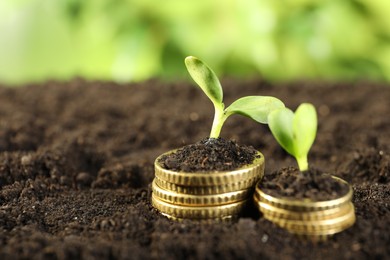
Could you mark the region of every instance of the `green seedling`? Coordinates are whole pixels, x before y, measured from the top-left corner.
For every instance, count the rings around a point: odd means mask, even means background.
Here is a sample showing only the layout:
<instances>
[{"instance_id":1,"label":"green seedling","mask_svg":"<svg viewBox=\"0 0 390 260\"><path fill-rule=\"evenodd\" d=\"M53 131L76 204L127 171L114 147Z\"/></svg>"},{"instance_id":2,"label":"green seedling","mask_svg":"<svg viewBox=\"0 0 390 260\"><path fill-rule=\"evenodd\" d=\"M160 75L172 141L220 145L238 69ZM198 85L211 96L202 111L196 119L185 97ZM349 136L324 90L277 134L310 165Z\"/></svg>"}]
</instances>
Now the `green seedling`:
<instances>
[{"instance_id":1,"label":"green seedling","mask_svg":"<svg viewBox=\"0 0 390 260\"><path fill-rule=\"evenodd\" d=\"M268 123L271 131L275 138L282 147L297 160L300 171L303 172L308 170L308 161L307 159L309 151L316 137L317 125L317 117L315 108L312 104L304 103L297 108L295 114L289 108L283 108L270 113L268 119Z\"/></svg>"},{"instance_id":2,"label":"green seedling","mask_svg":"<svg viewBox=\"0 0 390 260\"><path fill-rule=\"evenodd\" d=\"M268 116L270 112L285 107L282 101L276 98L267 96L249 96L238 99L225 109L225 106L223 102L223 90L219 80L213 71L203 62L197 58L190 56L185 59L186 66L190 75L212 102L215 109L215 113L211 131L210 134L210 138L218 138L224 123L229 116L235 114L240 114L250 118L260 123L268 123Z\"/></svg>"}]
</instances>

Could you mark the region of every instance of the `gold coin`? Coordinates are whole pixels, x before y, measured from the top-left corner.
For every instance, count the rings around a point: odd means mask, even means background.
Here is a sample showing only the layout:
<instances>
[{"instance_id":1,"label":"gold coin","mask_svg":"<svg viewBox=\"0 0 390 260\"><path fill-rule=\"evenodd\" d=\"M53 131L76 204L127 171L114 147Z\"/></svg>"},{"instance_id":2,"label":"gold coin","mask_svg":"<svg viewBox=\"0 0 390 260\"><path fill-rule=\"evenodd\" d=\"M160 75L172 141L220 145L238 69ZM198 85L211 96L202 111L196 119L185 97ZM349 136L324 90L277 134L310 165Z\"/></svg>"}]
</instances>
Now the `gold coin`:
<instances>
[{"instance_id":1,"label":"gold coin","mask_svg":"<svg viewBox=\"0 0 390 260\"><path fill-rule=\"evenodd\" d=\"M197 173L180 172L164 169L159 162L160 158L164 155L160 155L155 161L155 176L161 180L171 183L179 185L188 186L207 186L224 185L228 184L237 183L251 179L255 178L259 179L263 176L264 170L264 156L259 152L257 152L256 156L259 156L254 159L253 163L242 167L236 170L231 171L215 172L195 172ZM175 152L171 151L164 154Z\"/></svg>"},{"instance_id":2,"label":"gold coin","mask_svg":"<svg viewBox=\"0 0 390 260\"><path fill-rule=\"evenodd\" d=\"M317 211L313 210L313 211L298 212L281 208L276 207L272 205L263 202L259 202L256 196L254 199L257 207L263 214L276 219L301 220L320 220L330 218L332 218L343 215L350 210L350 208L354 206L350 203L345 203L338 207L322 210Z\"/></svg>"},{"instance_id":3,"label":"gold coin","mask_svg":"<svg viewBox=\"0 0 390 260\"><path fill-rule=\"evenodd\" d=\"M328 236L342 231L350 227L354 224L356 220L354 208L352 203L350 202L346 208L348 210L343 212L345 214L340 214L333 216L326 216L322 219L309 219L308 217L304 217L300 220L284 218L279 217L272 213L271 214L267 212L263 213L264 218L287 230L291 233L304 236L307 236L311 238L315 238L317 236Z\"/></svg>"},{"instance_id":4,"label":"gold coin","mask_svg":"<svg viewBox=\"0 0 390 260\"><path fill-rule=\"evenodd\" d=\"M301 235L307 235L311 236L315 235L317 236L332 235L336 233L338 233L352 226L355 222L355 216L351 211L351 213L345 216L344 217L339 223L330 225L322 225L319 227L311 225L303 226L299 228L290 226L289 225L285 226L282 225L277 223L276 224L282 227L287 229L290 233Z\"/></svg>"},{"instance_id":5,"label":"gold coin","mask_svg":"<svg viewBox=\"0 0 390 260\"><path fill-rule=\"evenodd\" d=\"M355 210L351 201L352 197L352 189L350 185L343 180L336 177L332 177L349 186L349 190L347 194L337 199L325 201L314 202L310 200L295 200L288 198L279 198L266 194L257 186L253 197L255 204L263 214L264 218L269 220L292 233L302 237L317 240L323 240L334 234L342 231L352 226L356 222Z\"/></svg>"},{"instance_id":6,"label":"gold coin","mask_svg":"<svg viewBox=\"0 0 390 260\"><path fill-rule=\"evenodd\" d=\"M201 219L197 219L197 221L201 221L202 223L206 223L216 221L221 222L225 222L227 223L235 221L238 217L238 215L230 215L228 216L215 218ZM184 218L178 218L165 213L160 212L160 214L161 214L170 219L177 221L182 221L186 219Z\"/></svg>"},{"instance_id":7,"label":"gold coin","mask_svg":"<svg viewBox=\"0 0 390 260\"><path fill-rule=\"evenodd\" d=\"M349 224L355 220L355 215L354 208L352 205L349 209L345 214L335 217L326 219L318 220L313 220L305 221L301 220L279 219L278 224L283 226L291 230L304 231L319 231L333 229L342 227Z\"/></svg>"},{"instance_id":8,"label":"gold coin","mask_svg":"<svg viewBox=\"0 0 390 260\"><path fill-rule=\"evenodd\" d=\"M157 209L164 215L168 215L174 218L184 219L208 219L223 218L231 216L240 214L246 205L247 204L247 200L242 201L224 205L214 206L192 206L180 206L165 202L161 200L152 193L152 205Z\"/></svg>"},{"instance_id":9,"label":"gold coin","mask_svg":"<svg viewBox=\"0 0 390 260\"><path fill-rule=\"evenodd\" d=\"M302 225L293 224L288 221L284 222L280 222L280 219L272 219L266 218L274 223L279 226L286 229L291 233L299 235L304 235L311 236L315 235L319 236L330 235L340 232L352 226L355 222L355 214L351 212L350 213L338 219L338 223L327 224L321 223L323 224L317 223L301 223Z\"/></svg>"},{"instance_id":10,"label":"gold coin","mask_svg":"<svg viewBox=\"0 0 390 260\"><path fill-rule=\"evenodd\" d=\"M179 185L164 181L156 177L154 181L158 186L164 189L183 194L194 195L212 195L231 192L240 190L249 189L253 190L253 186L257 183L258 179L257 177L253 178L240 182L229 184L224 185L204 186L187 186Z\"/></svg>"},{"instance_id":11,"label":"gold coin","mask_svg":"<svg viewBox=\"0 0 390 260\"><path fill-rule=\"evenodd\" d=\"M348 185L349 189L347 193L343 196L339 198L331 200L323 201L311 201L310 199L296 200L289 198L280 198L272 196L266 193L259 188L259 185L256 185L256 188L254 196L260 201L276 207L288 210L299 212L304 212L319 211L339 207L343 204L347 203L351 201L353 192L351 187L348 183L341 179L333 176L331 177L346 185Z\"/></svg>"},{"instance_id":12,"label":"gold coin","mask_svg":"<svg viewBox=\"0 0 390 260\"><path fill-rule=\"evenodd\" d=\"M319 220L303 220L299 221L286 219L282 219L271 215L264 214L264 218L270 221L294 234L313 237L314 236L326 236L334 234L342 231L352 226L356 221L354 209L352 206L349 211L345 214L331 219Z\"/></svg>"},{"instance_id":13,"label":"gold coin","mask_svg":"<svg viewBox=\"0 0 390 260\"><path fill-rule=\"evenodd\" d=\"M157 185L155 181L153 181L152 186L152 190L154 195L163 201L177 205L192 206L203 206L222 205L236 202L244 200L249 198L252 194L252 190L250 189L235 191L231 192L212 195L191 195L179 193L163 189Z\"/></svg>"}]
</instances>

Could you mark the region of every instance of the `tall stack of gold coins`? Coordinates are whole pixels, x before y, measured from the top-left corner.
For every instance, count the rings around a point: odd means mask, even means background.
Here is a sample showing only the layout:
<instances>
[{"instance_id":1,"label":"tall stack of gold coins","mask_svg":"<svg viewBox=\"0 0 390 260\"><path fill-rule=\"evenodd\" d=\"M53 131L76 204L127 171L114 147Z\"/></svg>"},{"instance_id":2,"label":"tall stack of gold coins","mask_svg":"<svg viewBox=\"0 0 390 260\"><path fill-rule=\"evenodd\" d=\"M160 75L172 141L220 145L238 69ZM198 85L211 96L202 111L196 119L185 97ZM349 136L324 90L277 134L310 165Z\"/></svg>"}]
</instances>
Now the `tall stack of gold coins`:
<instances>
[{"instance_id":1,"label":"tall stack of gold coins","mask_svg":"<svg viewBox=\"0 0 390 260\"><path fill-rule=\"evenodd\" d=\"M257 185L254 197L255 203L259 210L263 213L264 217L269 220L292 233L304 238L309 238L313 240L325 240L330 236L346 229L355 223L355 214L354 207L351 201L352 197L352 188L344 181L336 177L332 177L350 187L348 193L341 197L333 200L315 202L306 200L296 200L289 198L278 198L265 193Z\"/></svg>"},{"instance_id":2,"label":"tall stack of gold coins","mask_svg":"<svg viewBox=\"0 0 390 260\"><path fill-rule=\"evenodd\" d=\"M239 215L245 207L252 199L255 184L262 178L264 171L264 156L259 152L253 163L232 171L216 172L178 172L165 169L161 166L160 159L162 155L155 160L155 178L152 184L152 205L162 214L172 219L180 220L181 219L206 220L213 219L230 219Z\"/></svg>"}]
</instances>

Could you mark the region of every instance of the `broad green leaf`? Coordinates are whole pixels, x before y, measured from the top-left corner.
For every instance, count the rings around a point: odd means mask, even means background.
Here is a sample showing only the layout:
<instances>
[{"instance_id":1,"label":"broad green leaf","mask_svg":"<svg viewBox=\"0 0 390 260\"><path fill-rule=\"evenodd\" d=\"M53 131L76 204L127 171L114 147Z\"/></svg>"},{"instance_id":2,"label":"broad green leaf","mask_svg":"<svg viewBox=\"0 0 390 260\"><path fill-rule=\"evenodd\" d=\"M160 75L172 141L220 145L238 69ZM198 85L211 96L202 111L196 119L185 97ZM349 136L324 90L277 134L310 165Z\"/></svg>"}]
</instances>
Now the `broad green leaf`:
<instances>
[{"instance_id":1,"label":"broad green leaf","mask_svg":"<svg viewBox=\"0 0 390 260\"><path fill-rule=\"evenodd\" d=\"M185 64L189 73L193 79L199 86L209 98L215 106L221 107L223 99L223 91L220 83L217 77L213 71L203 62L197 58L192 56L190 56L185 59Z\"/></svg>"},{"instance_id":2,"label":"broad green leaf","mask_svg":"<svg viewBox=\"0 0 390 260\"><path fill-rule=\"evenodd\" d=\"M317 117L315 108L312 104L304 103L297 108L295 115L292 111L286 108L271 112L268 119L268 123L272 133L278 142L285 150L296 158L301 171L306 171L308 167L307 157L310 149L315 139L317 128Z\"/></svg>"},{"instance_id":3,"label":"broad green leaf","mask_svg":"<svg viewBox=\"0 0 390 260\"><path fill-rule=\"evenodd\" d=\"M296 157L300 157L307 156L311 147L314 142L316 136L317 126L317 117L315 107L311 104L307 103L303 103L296 110L292 126L294 135L295 149Z\"/></svg>"},{"instance_id":4,"label":"broad green leaf","mask_svg":"<svg viewBox=\"0 0 390 260\"><path fill-rule=\"evenodd\" d=\"M286 108L281 108L283 109L276 110L270 113L268 117L268 124L271 131L275 138L278 142L287 152L295 157L295 145L294 138L293 125L294 113L290 109Z\"/></svg>"},{"instance_id":5,"label":"broad green leaf","mask_svg":"<svg viewBox=\"0 0 390 260\"><path fill-rule=\"evenodd\" d=\"M239 99L232 103L226 110L227 115L234 114L240 114L248 117L260 123L268 123L268 116L272 111L286 107L279 99L273 97L263 96L248 96Z\"/></svg>"}]
</instances>

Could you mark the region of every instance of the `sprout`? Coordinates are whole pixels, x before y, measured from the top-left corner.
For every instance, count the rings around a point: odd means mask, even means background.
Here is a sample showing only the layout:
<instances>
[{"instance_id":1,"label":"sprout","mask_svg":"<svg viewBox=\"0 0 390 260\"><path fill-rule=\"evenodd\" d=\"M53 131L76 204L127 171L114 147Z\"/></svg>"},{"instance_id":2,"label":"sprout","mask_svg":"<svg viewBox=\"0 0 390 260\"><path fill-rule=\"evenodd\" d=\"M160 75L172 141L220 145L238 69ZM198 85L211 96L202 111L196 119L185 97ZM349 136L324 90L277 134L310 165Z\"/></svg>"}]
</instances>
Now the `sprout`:
<instances>
[{"instance_id":1,"label":"sprout","mask_svg":"<svg viewBox=\"0 0 390 260\"><path fill-rule=\"evenodd\" d=\"M308 162L307 157L310 149L315 139L317 128L317 117L315 107L311 104L307 103L303 103L296 110L295 115L289 108L283 108L270 113L268 119L268 123L271 131L275 138L282 147L297 160L298 165L301 172L308 170Z\"/></svg>"},{"instance_id":2,"label":"sprout","mask_svg":"<svg viewBox=\"0 0 390 260\"><path fill-rule=\"evenodd\" d=\"M260 123L268 123L268 116L270 112L285 107L282 101L274 97L262 96L249 96L238 99L225 109L223 101L223 92L222 87L215 73L204 63L195 57L190 56L185 59L186 66L190 75L212 102L215 109L215 113L212 127L210 135L210 138L218 138L224 123L229 116L235 114L240 114L248 117Z\"/></svg>"}]
</instances>

